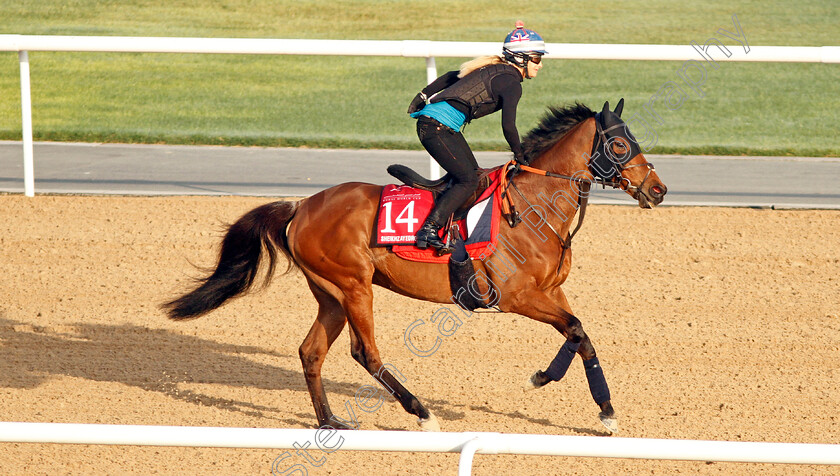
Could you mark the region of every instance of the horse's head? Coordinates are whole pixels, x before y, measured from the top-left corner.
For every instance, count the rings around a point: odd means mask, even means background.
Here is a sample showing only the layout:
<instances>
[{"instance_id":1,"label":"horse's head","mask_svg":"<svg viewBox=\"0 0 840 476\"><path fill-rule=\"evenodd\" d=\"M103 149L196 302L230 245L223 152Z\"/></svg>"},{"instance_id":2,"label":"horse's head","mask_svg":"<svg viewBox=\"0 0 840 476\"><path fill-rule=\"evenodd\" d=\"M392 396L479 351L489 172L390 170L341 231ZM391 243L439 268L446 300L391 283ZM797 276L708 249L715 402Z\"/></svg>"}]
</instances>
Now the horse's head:
<instances>
[{"instance_id":1,"label":"horse's head","mask_svg":"<svg viewBox=\"0 0 840 476\"><path fill-rule=\"evenodd\" d=\"M648 163L641 150L638 143L621 118L624 100L622 97L614 111L610 109L609 102L605 102L603 110L595 115L596 130L589 165L590 172L595 176L605 181L614 183L638 201L641 208L651 208L661 203L667 190L656 173L652 164Z\"/></svg>"}]
</instances>

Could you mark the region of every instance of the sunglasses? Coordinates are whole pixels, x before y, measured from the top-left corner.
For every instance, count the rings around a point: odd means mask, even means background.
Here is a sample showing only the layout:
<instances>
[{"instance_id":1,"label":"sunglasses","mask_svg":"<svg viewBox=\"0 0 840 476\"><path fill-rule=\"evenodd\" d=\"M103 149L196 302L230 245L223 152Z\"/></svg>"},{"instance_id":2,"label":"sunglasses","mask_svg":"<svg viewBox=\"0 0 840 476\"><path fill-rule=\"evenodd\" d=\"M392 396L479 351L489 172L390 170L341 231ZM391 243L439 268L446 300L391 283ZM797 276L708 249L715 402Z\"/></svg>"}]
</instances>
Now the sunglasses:
<instances>
[{"instance_id":1,"label":"sunglasses","mask_svg":"<svg viewBox=\"0 0 840 476\"><path fill-rule=\"evenodd\" d=\"M529 56L529 60L534 63L536 64L540 64L541 62L542 55L537 55L533 56Z\"/></svg>"}]
</instances>

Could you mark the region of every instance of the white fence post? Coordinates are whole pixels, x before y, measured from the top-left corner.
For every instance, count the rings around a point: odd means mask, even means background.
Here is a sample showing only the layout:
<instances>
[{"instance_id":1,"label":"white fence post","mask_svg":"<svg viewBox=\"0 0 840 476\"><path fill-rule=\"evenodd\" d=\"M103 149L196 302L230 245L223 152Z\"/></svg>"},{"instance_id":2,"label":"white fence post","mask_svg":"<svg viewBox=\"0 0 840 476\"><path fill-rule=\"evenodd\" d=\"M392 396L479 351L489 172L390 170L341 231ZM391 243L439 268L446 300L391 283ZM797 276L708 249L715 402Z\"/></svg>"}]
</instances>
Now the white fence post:
<instances>
[{"instance_id":1,"label":"white fence post","mask_svg":"<svg viewBox=\"0 0 840 476\"><path fill-rule=\"evenodd\" d=\"M437 78L437 70L435 57L426 57L427 84L429 84ZM430 157L430 180L438 180L443 175L440 167L434 159Z\"/></svg>"},{"instance_id":2,"label":"white fence post","mask_svg":"<svg viewBox=\"0 0 840 476\"><path fill-rule=\"evenodd\" d=\"M19 55L21 90L22 130L23 152L24 178L24 194L28 197L34 197L34 155L33 150L32 127L31 96L28 51L19 51Z\"/></svg>"},{"instance_id":3,"label":"white fence post","mask_svg":"<svg viewBox=\"0 0 840 476\"><path fill-rule=\"evenodd\" d=\"M463 445L460 452L458 474L458 476L471 476L472 472L473 459L475 454L480 448L479 437L476 437Z\"/></svg>"}]
</instances>

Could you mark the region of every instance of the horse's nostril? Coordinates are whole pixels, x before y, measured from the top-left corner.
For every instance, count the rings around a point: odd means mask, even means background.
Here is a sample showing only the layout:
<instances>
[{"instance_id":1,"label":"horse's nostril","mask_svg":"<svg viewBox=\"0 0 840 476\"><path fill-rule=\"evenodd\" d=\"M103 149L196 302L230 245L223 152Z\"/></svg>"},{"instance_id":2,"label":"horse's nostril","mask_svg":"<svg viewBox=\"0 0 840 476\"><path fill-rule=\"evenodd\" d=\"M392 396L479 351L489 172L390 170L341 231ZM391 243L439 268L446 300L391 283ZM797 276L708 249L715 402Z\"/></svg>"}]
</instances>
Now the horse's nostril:
<instances>
[{"instance_id":1,"label":"horse's nostril","mask_svg":"<svg viewBox=\"0 0 840 476\"><path fill-rule=\"evenodd\" d=\"M653 185L650 190L655 197L660 197L664 195L665 194L665 190L661 187L657 185Z\"/></svg>"}]
</instances>

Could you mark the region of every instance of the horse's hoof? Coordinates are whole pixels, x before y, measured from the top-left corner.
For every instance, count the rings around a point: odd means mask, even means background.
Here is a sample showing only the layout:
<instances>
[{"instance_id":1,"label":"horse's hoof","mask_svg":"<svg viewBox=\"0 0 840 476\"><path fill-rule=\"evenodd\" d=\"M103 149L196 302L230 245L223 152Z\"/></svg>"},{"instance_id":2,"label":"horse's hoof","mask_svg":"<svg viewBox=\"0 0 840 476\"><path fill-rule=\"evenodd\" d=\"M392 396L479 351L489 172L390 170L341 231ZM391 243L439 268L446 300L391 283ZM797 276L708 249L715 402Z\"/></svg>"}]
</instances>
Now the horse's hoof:
<instances>
[{"instance_id":1,"label":"horse's hoof","mask_svg":"<svg viewBox=\"0 0 840 476\"><path fill-rule=\"evenodd\" d=\"M428 418L424 419L422 418L418 419L418 425L421 427L422 431L435 432L441 431L440 425L437 419L434 414L430 413Z\"/></svg>"},{"instance_id":2,"label":"horse's hoof","mask_svg":"<svg viewBox=\"0 0 840 476\"><path fill-rule=\"evenodd\" d=\"M332 424L333 428L339 430L346 430L350 431L353 430L357 430L360 428L342 424Z\"/></svg>"},{"instance_id":3,"label":"horse's hoof","mask_svg":"<svg viewBox=\"0 0 840 476\"><path fill-rule=\"evenodd\" d=\"M601 422L609 432L610 434L614 434L618 432L618 427L617 420L614 415L608 417L604 412L599 413L599 418Z\"/></svg>"},{"instance_id":4,"label":"horse's hoof","mask_svg":"<svg viewBox=\"0 0 840 476\"><path fill-rule=\"evenodd\" d=\"M334 429L339 430L358 430L358 427L354 427L332 420L331 422L325 425L320 426L319 428L325 428L325 427Z\"/></svg>"},{"instance_id":5,"label":"horse's hoof","mask_svg":"<svg viewBox=\"0 0 840 476\"><path fill-rule=\"evenodd\" d=\"M552 380L548 379L544 372L538 370L532 375L524 385L525 391L529 391L541 388Z\"/></svg>"},{"instance_id":6,"label":"horse's hoof","mask_svg":"<svg viewBox=\"0 0 840 476\"><path fill-rule=\"evenodd\" d=\"M535 372L528 380L524 385L524 390L526 391L530 391L541 388L541 387L537 382L537 372Z\"/></svg>"}]
</instances>

